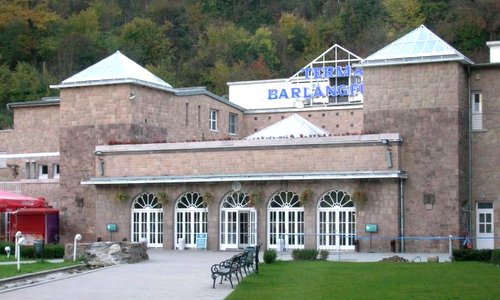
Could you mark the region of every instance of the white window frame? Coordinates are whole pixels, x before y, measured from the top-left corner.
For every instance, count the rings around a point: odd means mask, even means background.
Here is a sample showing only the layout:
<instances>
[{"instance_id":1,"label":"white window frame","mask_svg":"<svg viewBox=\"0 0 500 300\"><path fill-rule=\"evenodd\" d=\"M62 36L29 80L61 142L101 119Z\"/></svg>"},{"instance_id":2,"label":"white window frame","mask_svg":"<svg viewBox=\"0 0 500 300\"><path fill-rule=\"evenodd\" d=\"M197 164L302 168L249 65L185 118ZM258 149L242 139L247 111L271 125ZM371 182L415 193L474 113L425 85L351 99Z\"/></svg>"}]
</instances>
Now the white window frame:
<instances>
[{"instance_id":1,"label":"white window frame","mask_svg":"<svg viewBox=\"0 0 500 300\"><path fill-rule=\"evenodd\" d=\"M209 129L212 131L217 131L217 123L218 111L214 109L210 109L209 114Z\"/></svg>"},{"instance_id":2,"label":"white window frame","mask_svg":"<svg viewBox=\"0 0 500 300\"><path fill-rule=\"evenodd\" d=\"M53 164L52 167L52 174L54 175L52 175L54 179L56 179L60 178L60 165L58 164Z\"/></svg>"},{"instance_id":3,"label":"white window frame","mask_svg":"<svg viewBox=\"0 0 500 300\"><path fill-rule=\"evenodd\" d=\"M284 240L284 250L295 249L304 249L305 236L304 235L305 217L304 208L299 198L299 195L289 190L283 190L274 194L268 204L268 221L267 248L280 250L278 246L279 240Z\"/></svg>"},{"instance_id":4,"label":"white window frame","mask_svg":"<svg viewBox=\"0 0 500 300\"><path fill-rule=\"evenodd\" d=\"M207 205L201 194L194 192L186 192L178 198L175 207L175 230L174 235L175 239L174 241L176 249L182 249L178 239L184 239L185 247L188 248L196 248L196 233L207 233L208 219L208 212Z\"/></svg>"},{"instance_id":5,"label":"white window frame","mask_svg":"<svg viewBox=\"0 0 500 300\"><path fill-rule=\"evenodd\" d=\"M131 213L131 242L139 242L146 240L149 247L159 248L163 247L163 211L162 204L159 202L156 194L146 192L141 194L132 202Z\"/></svg>"},{"instance_id":6,"label":"white window frame","mask_svg":"<svg viewBox=\"0 0 500 300\"><path fill-rule=\"evenodd\" d=\"M38 179L48 179L49 171L48 165L44 164L39 164L38 167Z\"/></svg>"},{"instance_id":7,"label":"white window frame","mask_svg":"<svg viewBox=\"0 0 500 300\"><path fill-rule=\"evenodd\" d=\"M225 196L220 206L219 241L220 250L244 248L248 246L254 246L257 242L257 212L251 200L249 195L243 192L231 192ZM249 218L247 223L242 223L241 216L247 214ZM242 234L247 234L246 241L242 241ZM249 226L242 231L244 225Z\"/></svg>"},{"instance_id":8,"label":"white window frame","mask_svg":"<svg viewBox=\"0 0 500 300\"><path fill-rule=\"evenodd\" d=\"M472 118L471 122L472 130L483 130L483 103L482 94L478 92L474 92L471 96L471 106Z\"/></svg>"},{"instance_id":9,"label":"white window frame","mask_svg":"<svg viewBox=\"0 0 500 300\"><path fill-rule=\"evenodd\" d=\"M318 249L351 251L355 249L356 229L356 207L349 194L344 191L338 190L330 190L321 197L317 205L317 228L318 236L317 241Z\"/></svg>"},{"instance_id":10,"label":"white window frame","mask_svg":"<svg viewBox=\"0 0 500 300\"><path fill-rule=\"evenodd\" d=\"M228 128L228 133L232 135L235 135L237 131L237 114L233 113L229 113Z\"/></svg>"}]
</instances>

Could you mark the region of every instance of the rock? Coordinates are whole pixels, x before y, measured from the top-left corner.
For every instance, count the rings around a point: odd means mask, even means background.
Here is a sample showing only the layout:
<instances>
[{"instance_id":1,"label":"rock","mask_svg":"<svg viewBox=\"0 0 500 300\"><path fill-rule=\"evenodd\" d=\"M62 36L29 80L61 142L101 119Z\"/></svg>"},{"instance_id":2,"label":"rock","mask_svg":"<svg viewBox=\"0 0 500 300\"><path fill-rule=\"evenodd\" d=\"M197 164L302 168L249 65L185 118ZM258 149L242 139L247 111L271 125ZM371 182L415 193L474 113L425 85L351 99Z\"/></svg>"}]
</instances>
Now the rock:
<instances>
[{"instance_id":1,"label":"rock","mask_svg":"<svg viewBox=\"0 0 500 300\"><path fill-rule=\"evenodd\" d=\"M94 243L81 243L77 244L77 253L76 258L79 260L84 259L89 266L99 267L127 263L133 263L148 259L147 248L144 243L135 243L123 242L119 243L107 242L98 242ZM73 244L66 244L65 249L65 253L64 260L73 260Z\"/></svg>"},{"instance_id":2,"label":"rock","mask_svg":"<svg viewBox=\"0 0 500 300\"><path fill-rule=\"evenodd\" d=\"M388 258L384 258L380 261L385 262L408 262L408 260L402 257L395 255L393 256Z\"/></svg>"},{"instance_id":3,"label":"rock","mask_svg":"<svg viewBox=\"0 0 500 300\"><path fill-rule=\"evenodd\" d=\"M427 258L427 262L439 262L439 256L428 256Z\"/></svg>"}]
</instances>

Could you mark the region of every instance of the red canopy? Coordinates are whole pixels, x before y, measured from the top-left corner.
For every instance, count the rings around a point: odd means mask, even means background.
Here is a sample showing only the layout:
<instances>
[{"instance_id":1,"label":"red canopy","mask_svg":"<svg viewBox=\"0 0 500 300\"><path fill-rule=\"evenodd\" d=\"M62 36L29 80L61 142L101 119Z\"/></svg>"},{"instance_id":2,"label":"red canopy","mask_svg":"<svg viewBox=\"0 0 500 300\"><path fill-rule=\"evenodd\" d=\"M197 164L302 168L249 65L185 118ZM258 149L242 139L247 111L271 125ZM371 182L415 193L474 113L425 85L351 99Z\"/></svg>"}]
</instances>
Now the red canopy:
<instances>
[{"instance_id":1,"label":"red canopy","mask_svg":"<svg viewBox=\"0 0 500 300\"><path fill-rule=\"evenodd\" d=\"M48 206L43 197L34 198L26 196L16 194L0 190L0 212L14 211L20 208L44 208L48 207Z\"/></svg>"}]
</instances>

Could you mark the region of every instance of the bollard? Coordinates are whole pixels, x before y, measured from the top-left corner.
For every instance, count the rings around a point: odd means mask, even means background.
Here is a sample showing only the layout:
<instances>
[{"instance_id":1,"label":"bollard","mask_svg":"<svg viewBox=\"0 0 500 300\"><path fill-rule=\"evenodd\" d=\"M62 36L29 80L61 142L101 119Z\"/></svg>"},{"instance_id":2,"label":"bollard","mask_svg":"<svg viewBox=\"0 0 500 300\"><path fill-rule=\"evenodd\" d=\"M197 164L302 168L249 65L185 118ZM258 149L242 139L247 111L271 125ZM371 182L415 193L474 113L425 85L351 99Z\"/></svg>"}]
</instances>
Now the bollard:
<instances>
[{"instance_id":1,"label":"bollard","mask_svg":"<svg viewBox=\"0 0 500 300\"><path fill-rule=\"evenodd\" d=\"M452 249L452 245L453 235L449 235L449 256L451 261L453 257Z\"/></svg>"}]
</instances>

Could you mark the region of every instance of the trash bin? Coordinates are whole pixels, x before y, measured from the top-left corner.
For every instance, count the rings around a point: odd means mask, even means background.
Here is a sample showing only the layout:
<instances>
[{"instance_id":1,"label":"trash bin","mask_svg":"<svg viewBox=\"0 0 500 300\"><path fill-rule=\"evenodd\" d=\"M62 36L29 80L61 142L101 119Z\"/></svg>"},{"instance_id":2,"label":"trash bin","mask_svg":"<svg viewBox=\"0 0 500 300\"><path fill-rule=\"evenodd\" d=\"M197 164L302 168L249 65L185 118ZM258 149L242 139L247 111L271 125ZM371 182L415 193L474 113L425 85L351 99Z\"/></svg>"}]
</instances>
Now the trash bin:
<instances>
[{"instance_id":1,"label":"trash bin","mask_svg":"<svg viewBox=\"0 0 500 300\"><path fill-rule=\"evenodd\" d=\"M178 250L185 250L185 242L184 238L179 238L178 241Z\"/></svg>"},{"instance_id":2,"label":"trash bin","mask_svg":"<svg viewBox=\"0 0 500 300\"><path fill-rule=\"evenodd\" d=\"M277 247L277 251L279 252L283 252L285 247L285 240L281 238L282 239L278 239Z\"/></svg>"},{"instance_id":3,"label":"trash bin","mask_svg":"<svg viewBox=\"0 0 500 300\"><path fill-rule=\"evenodd\" d=\"M44 240L34 240L34 247L35 257L37 257L41 259L43 259L44 244Z\"/></svg>"},{"instance_id":4,"label":"trash bin","mask_svg":"<svg viewBox=\"0 0 500 300\"><path fill-rule=\"evenodd\" d=\"M390 242L391 252L395 253L396 251L396 242L395 240L391 240Z\"/></svg>"},{"instance_id":5,"label":"trash bin","mask_svg":"<svg viewBox=\"0 0 500 300\"><path fill-rule=\"evenodd\" d=\"M359 239L357 239L354 241L355 251L356 252L360 252L360 243Z\"/></svg>"}]
</instances>

